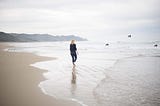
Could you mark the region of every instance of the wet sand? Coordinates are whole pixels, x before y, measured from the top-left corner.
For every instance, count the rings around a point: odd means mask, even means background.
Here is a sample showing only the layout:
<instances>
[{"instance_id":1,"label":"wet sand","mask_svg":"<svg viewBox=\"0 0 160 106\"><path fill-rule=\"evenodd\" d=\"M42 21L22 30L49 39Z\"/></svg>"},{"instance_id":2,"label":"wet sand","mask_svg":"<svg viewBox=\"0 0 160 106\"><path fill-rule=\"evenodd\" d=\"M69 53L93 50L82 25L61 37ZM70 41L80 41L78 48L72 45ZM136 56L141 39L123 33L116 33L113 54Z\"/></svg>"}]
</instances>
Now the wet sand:
<instances>
[{"instance_id":1,"label":"wet sand","mask_svg":"<svg viewBox=\"0 0 160 106\"><path fill-rule=\"evenodd\" d=\"M40 61L54 60L53 59L53 58L44 57L33 55L35 54L27 53L16 53L6 52L2 50L7 47L7 43L0 43L0 106L81 106L75 102L63 100L58 100L54 98L44 94L38 86L41 81L45 80L42 74L45 70L40 70L29 65Z\"/></svg>"}]
</instances>

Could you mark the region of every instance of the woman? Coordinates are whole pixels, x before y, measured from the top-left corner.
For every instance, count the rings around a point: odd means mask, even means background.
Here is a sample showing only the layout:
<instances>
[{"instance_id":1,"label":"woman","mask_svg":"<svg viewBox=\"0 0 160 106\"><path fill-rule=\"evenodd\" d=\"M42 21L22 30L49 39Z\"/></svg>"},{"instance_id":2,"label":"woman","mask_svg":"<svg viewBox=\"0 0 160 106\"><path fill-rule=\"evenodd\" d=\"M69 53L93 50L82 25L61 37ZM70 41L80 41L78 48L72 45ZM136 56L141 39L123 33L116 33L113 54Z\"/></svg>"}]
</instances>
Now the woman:
<instances>
[{"instance_id":1,"label":"woman","mask_svg":"<svg viewBox=\"0 0 160 106\"><path fill-rule=\"evenodd\" d=\"M77 59L77 52L76 54L77 50L75 42L75 40L71 40L70 49L70 53L72 57L72 62L74 66L75 64L75 63Z\"/></svg>"}]
</instances>

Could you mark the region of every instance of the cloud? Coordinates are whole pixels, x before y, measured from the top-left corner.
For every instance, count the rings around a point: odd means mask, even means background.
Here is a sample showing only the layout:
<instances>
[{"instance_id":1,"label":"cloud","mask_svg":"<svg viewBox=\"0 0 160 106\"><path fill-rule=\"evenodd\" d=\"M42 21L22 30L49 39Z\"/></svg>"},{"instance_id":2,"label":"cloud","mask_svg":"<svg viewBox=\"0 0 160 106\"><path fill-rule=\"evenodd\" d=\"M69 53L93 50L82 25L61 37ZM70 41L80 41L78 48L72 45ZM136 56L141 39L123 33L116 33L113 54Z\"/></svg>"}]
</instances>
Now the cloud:
<instances>
[{"instance_id":1,"label":"cloud","mask_svg":"<svg viewBox=\"0 0 160 106\"><path fill-rule=\"evenodd\" d=\"M136 34L137 36L154 35L159 39L159 35L160 31L156 29L160 29L160 11L159 13L160 8L158 5L160 0L143 0L139 1L131 0L118 0L120 1L112 0L56 0L0 0L0 15L1 19L0 21L1 25L0 26L1 30L12 32L16 32L39 33L62 34L77 34L84 37L94 40L101 39L99 40L107 39L112 36L117 37L125 36L130 33Z\"/></svg>"}]
</instances>

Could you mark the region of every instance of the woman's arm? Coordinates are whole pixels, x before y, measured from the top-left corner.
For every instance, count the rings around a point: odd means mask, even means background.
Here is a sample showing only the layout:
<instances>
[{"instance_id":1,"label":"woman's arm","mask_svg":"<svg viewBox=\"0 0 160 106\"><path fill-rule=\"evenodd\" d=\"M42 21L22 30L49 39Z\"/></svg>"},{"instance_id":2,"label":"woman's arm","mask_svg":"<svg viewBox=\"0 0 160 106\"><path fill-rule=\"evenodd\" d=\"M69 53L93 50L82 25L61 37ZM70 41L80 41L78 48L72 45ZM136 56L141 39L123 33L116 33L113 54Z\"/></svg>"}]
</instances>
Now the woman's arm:
<instances>
[{"instance_id":1,"label":"woman's arm","mask_svg":"<svg viewBox=\"0 0 160 106\"><path fill-rule=\"evenodd\" d=\"M78 51L76 47L76 43L75 46L75 50L77 55L79 55Z\"/></svg>"}]
</instances>

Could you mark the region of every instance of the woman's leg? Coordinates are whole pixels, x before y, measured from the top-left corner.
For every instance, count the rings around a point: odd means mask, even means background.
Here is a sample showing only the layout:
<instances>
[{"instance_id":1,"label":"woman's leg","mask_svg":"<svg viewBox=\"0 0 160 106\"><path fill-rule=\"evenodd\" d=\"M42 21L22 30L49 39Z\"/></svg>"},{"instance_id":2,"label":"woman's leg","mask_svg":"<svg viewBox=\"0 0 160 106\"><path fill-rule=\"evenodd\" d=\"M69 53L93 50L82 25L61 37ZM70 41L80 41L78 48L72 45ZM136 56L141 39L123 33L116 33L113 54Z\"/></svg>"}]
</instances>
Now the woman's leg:
<instances>
[{"instance_id":1,"label":"woman's leg","mask_svg":"<svg viewBox=\"0 0 160 106\"><path fill-rule=\"evenodd\" d=\"M74 62L76 62L77 58L77 54L75 53L71 53L73 65L75 65Z\"/></svg>"},{"instance_id":2,"label":"woman's leg","mask_svg":"<svg viewBox=\"0 0 160 106\"><path fill-rule=\"evenodd\" d=\"M74 55L72 54L71 55L73 64L74 62Z\"/></svg>"},{"instance_id":3,"label":"woman's leg","mask_svg":"<svg viewBox=\"0 0 160 106\"><path fill-rule=\"evenodd\" d=\"M75 52L74 58L75 56L74 61L75 63L77 59L77 54Z\"/></svg>"}]
</instances>

